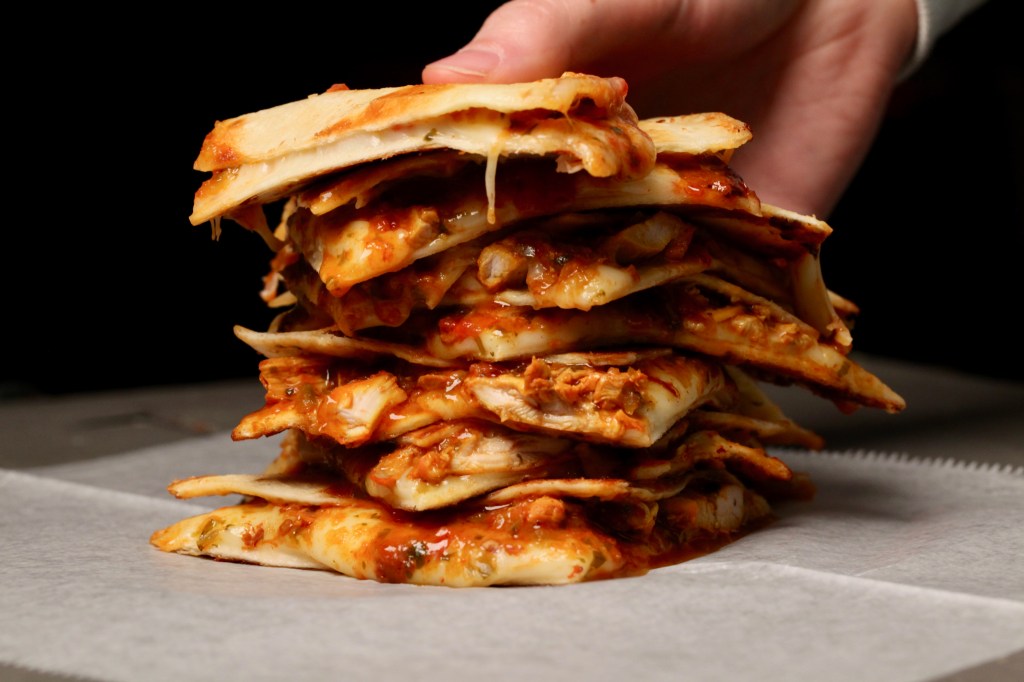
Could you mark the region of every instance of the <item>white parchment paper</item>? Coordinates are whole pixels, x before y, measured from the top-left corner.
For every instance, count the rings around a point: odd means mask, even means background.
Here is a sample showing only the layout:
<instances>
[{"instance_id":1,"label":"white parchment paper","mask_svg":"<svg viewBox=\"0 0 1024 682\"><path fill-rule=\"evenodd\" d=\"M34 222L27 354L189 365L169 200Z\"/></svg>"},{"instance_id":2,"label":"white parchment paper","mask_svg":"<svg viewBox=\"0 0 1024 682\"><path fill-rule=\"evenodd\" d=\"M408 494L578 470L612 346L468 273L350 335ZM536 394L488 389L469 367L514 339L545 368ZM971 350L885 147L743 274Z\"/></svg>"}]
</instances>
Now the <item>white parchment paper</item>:
<instances>
[{"instance_id":1,"label":"white parchment paper","mask_svg":"<svg viewBox=\"0 0 1024 682\"><path fill-rule=\"evenodd\" d=\"M819 488L815 501L779 507L779 521L711 555L635 578L559 587L458 589L376 584L328 573L231 564L162 553L147 544L150 532L226 500L176 501L163 490L171 480L194 474L260 471L275 454L275 442L234 443L223 434L98 460L18 472L0 470L0 663L103 680L292 680L591 679L926 680L1024 650L1024 472L866 454L778 452L793 468L808 471Z\"/></svg>"}]
</instances>

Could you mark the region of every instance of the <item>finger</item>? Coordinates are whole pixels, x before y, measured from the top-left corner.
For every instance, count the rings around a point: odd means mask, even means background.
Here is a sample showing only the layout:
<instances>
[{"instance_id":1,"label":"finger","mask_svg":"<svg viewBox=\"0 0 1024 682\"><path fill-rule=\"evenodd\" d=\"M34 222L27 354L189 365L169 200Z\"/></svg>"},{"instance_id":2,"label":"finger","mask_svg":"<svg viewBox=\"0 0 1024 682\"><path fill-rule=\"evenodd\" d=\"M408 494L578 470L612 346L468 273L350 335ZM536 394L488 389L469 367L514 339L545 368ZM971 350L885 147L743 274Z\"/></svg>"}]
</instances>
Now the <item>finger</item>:
<instances>
[{"instance_id":1,"label":"finger","mask_svg":"<svg viewBox=\"0 0 1024 682\"><path fill-rule=\"evenodd\" d=\"M628 53L631 49L671 32L678 23L681 8L687 4L673 0L511 0L490 15L472 41L453 55L428 65L423 72L423 82L517 82L557 76L567 70L582 70L599 59L606 60L611 55Z\"/></svg>"},{"instance_id":2,"label":"finger","mask_svg":"<svg viewBox=\"0 0 1024 682\"><path fill-rule=\"evenodd\" d=\"M566 70L571 52L570 41L574 38L567 36L567 40L559 40L551 27L568 24L567 9L564 3L526 0L505 3L489 16L471 42L454 54L426 66L423 72L423 82L511 82L531 80L559 75Z\"/></svg>"}]
</instances>

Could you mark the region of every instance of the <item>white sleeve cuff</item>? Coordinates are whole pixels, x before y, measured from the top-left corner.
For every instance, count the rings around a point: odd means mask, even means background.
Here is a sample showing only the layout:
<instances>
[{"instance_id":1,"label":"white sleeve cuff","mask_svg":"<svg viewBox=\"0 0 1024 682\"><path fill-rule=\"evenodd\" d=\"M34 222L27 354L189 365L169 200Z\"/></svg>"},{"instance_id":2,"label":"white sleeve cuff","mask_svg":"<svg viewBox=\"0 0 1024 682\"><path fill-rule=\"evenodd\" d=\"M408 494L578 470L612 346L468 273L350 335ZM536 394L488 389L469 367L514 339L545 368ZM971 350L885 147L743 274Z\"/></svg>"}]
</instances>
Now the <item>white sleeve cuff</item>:
<instances>
[{"instance_id":1,"label":"white sleeve cuff","mask_svg":"<svg viewBox=\"0 0 1024 682\"><path fill-rule=\"evenodd\" d=\"M915 48L910 60L901 73L901 79L914 72L925 61L938 39L969 13L985 2L985 0L915 0L918 13L918 30Z\"/></svg>"}]
</instances>

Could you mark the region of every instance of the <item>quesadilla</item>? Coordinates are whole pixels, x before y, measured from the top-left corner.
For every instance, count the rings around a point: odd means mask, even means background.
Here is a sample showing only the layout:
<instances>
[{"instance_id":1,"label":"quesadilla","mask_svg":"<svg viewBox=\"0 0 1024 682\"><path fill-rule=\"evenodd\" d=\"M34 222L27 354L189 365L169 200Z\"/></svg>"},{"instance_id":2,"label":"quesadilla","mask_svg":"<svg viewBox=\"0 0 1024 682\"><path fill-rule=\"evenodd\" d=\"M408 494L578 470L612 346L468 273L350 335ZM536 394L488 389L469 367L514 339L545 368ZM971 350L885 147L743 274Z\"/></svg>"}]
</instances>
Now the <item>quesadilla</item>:
<instances>
[{"instance_id":1,"label":"quesadilla","mask_svg":"<svg viewBox=\"0 0 1024 682\"><path fill-rule=\"evenodd\" d=\"M823 440L784 415L759 389L759 382L796 384L847 408L863 406L899 412L904 400L849 357L856 306L824 287L818 256L831 228L821 220L764 204L728 165L733 154L752 137L748 126L719 112L638 121L621 79L567 73L560 78L508 85L425 85L354 91L337 86L318 96L218 123L203 145L195 168L212 173L196 194L192 223L230 219L260 234L273 251L261 296L277 313L265 331L236 327L236 335L266 358L259 364L266 404L242 418L231 437L242 440L282 434L280 455L260 474L203 476L175 481L168 490L180 498L238 495L242 500L154 532L152 543L164 551L275 566L332 570L356 578L450 586L556 584L634 575L707 553L770 521L773 500L810 497L814 486L768 450L773 447L821 448ZM271 231L264 207L279 203L281 222Z\"/></svg>"}]
</instances>

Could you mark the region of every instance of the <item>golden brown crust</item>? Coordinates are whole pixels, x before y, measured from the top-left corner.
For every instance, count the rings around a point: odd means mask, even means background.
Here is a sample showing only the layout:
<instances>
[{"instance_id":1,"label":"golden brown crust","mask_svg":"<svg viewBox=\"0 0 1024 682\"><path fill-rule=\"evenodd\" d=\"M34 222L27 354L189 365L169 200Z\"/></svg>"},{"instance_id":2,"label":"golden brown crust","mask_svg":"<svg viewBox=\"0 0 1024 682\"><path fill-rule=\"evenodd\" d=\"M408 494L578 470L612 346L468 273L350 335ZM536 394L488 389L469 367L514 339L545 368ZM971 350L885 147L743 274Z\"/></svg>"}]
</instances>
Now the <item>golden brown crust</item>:
<instances>
[{"instance_id":1,"label":"golden brown crust","mask_svg":"<svg viewBox=\"0 0 1024 682\"><path fill-rule=\"evenodd\" d=\"M635 115L625 104L626 84L619 78L603 78L582 74L566 74L561 77L516 84L422 84L376 89L335 89L297 101L218 122L206 138L194 166L197 171L213 171L270 160L284 153L317 147L354 132L385 131L415 121L479 109L507 114L516 112L540 110L570 116L585 103L588 117L596 118L603 115L636 120Z\"/></svg>"},{"instance_id":2,"label":"golden brown crust","mask_svg":"<svg viewBox=\"0 0 1024 682\"><path fill-rule=\"evenodd\" d=\"M320 506L254 501L227 507L184 520L153 534L151 541L160 550L264 565L330 569L355 578L430 585L471 586L522 584L557 584L641 574L652 568L703 554L735 539L769 514L765 500L732 478L712 475L692 490L680 491L658 503L615 499L614 493L604 502L584 502L536 491L493 500L488 506L461 506L448 510L409 514L372 500L338 494L332 503ZM615 490L596 481L580 480L589 489ZM555 489L558 482L543 483Z\"/></svg>"},{"instance_id":3,"label":"golden brown crust","mask_svg":"<svg viewBox=\"0 0 1024 682\"><path fill-rule=\"evenodd\" d=\"M904 400L850 359L853 305L826 289L817 255L831 228L823 221L767 205L728 167L732 153L752 137L747 125L718 112L638 121L621 80L569 73L531 83L425 85L353 91L338 85L321 95L218 123L205 142L195 167L212 174L196 194L192 222L229 218L262 236L275 255L261 295L273 308L286 307L265 333L238 328L237 335L268 358L261 365L267 403L238 423L234 438L253 438L286 431L279 457L260 475L199 476L169 486L175 496L242 495L244 502L200 515L154 533L151 543L165 551L271 565L333 570L357 578L436 585L553 584L634 575L715 549L769 518L768 498L808 497L814 487L765 450L765 443L822 447L821 438L788 420L751 378L803 385L845 407L854 403L898 412ZM278 228L271 233L262 204L287 198Z\"/></svg>"},{"instance_id":4,"label":"golden brown crust","mask_svg":"<svg viewBox=\"0 0 1024 682\"><path fill-rule=\"evenodd\" d=\"M567 74L561 78L511 85L469 84L423 85L375 90L337 90L218 123L207 137L194 167L214 174L197 191L191 220L194 225L223 216L254 202L263 203L288 195L328 173L398 155L441 149L453 149L491 159L515 154L556 158L559 171L584 171L598 177L639 177L650 171L656 151L649 137L638 128L636 115L624 100L626 88L622 79Z\"/></svg>"}]
</instances>

